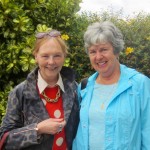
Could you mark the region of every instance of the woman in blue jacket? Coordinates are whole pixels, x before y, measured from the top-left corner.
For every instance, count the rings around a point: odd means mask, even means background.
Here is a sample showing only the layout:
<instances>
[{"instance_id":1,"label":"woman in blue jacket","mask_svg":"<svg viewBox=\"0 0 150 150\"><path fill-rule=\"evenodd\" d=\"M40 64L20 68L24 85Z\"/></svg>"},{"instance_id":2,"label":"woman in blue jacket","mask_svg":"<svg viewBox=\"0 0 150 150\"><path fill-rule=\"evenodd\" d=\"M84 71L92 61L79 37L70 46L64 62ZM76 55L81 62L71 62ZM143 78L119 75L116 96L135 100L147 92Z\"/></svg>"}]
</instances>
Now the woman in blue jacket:
<instances>
[{"instance_id":1,"label":"woman in blue jacket","mask_svg":"<svg viewBox=\"0 0 150 150\"><path fill-rule=\"evenodd\" d=\"M98 22L93 24L88 27L84 35L84 39L86 51L89 57L91 64L96 71L93 75L89 77L87 83L86 88L81 89L81 83L79 86L80 114L80 121L77 132L76 137L73 144L73 150L150 150L150 83L150 79L142 74L133 69L127 67L119 63L119 54L124 48L124 42L123 37L121 31L112 23L107 21L102 23Z\"/></svg>"}]
</instances>

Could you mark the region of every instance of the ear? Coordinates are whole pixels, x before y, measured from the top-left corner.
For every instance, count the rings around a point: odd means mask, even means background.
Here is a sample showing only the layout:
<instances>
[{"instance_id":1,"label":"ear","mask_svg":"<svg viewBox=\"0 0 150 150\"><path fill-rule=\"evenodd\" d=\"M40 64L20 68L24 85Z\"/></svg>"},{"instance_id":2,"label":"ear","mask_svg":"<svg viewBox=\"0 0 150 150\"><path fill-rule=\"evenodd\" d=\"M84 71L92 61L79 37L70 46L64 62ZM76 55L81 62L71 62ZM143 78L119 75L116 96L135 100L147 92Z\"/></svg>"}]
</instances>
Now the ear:
<instances>
[{"instance_id":1,"label":"ear","mask_svg":"<svg viewBox=\"0 0 150 150\"><path fill-rule=\"evenodd\" d=\"M115 54L117 60L119 60L119 54Z\"/></svg>"},{"instance_id":2,"label":"ear","mask_svg":"<svg viewBox=\"0 0 150 150\"><path fill-rule=\"evenodd\" d=\"M38 61L37 54L34 55L34 56L36 64L38 63Z\"/></svg>"}]
</instances>

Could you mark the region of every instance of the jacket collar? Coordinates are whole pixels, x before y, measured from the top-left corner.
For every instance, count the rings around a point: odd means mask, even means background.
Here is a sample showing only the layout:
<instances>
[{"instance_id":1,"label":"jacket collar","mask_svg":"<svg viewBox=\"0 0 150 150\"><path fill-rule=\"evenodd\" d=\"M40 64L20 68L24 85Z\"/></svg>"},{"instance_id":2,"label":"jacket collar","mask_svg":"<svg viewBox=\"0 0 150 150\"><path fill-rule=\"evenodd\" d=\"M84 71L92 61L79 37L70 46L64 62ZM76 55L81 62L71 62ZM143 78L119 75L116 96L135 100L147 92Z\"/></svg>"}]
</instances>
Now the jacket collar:
<instances>
[{"instance_id":1,"label":"jacket collar","mask_svg":"<svg viewBox=\"0 0 150 150\"><path fill-rule=\"evenodd\" d=\"M68 67L63 66L60 72L61 76L62 76L67 79L71 82L73 82L75 80L76 74L74 70ZM37 81L39 67L37 67L30 73L29 74L27 77L27 80L32 80L34 78L35 80L35 77Z\"/></svg>"},{"instance_id":2,"label":"jacket collar","mask_svg":"<svg viewBox=\"0 0 150 150\"><path fill-rule=\"evenodd\" d=\"M38 72L38 68L37 66L27 77L27 78L25 86L25 90L23 91L25 96L30 102L30 103L33 107L34 111L38 118L40 118L42 120L49 118L49 116L45 107L42 100L40 99L39 94L37 88L37 82ZM74 94L75 86L73 89L73 85L72 82L73 82L75 78L74 71L72 69L65 67L63 67L60 73L62 77L62 80L64 85L65 91L66 92L62 94L63 100L64 114L66 123L70 115L72 108L75 98ZM44 112L43 116L42 114L41 116L41 112Z\"/></svg>"},{"instance_id":3,"label":"jacket collar","mask_svg":"<svg viewBox=\"0 0 150 150\"><path fill-rule=\"evenodd\" d=\"M120 72L121 70L120 78L118 82L118 85L116 93L112 98L113 99L121 93L127 89L132 86L132 82L131 78L137 74L139 73L134 69L129 68L124 65L120 64ZM97 77L99 73L97 72L95 73L91 76L88 78L88 82L86 88L83 90L81 92L82 98L85 94L87 96L88 94L88 97L91 97L93 92L92 89L94 88L94 84ZM88 92L89 91L91 92Z\"/></svg>"},{"instance_id":4,"label":"jacket collar","mask_svg":"<svg viewBox=\"0 0 150 150\"><path fill-rule=\"evenodd\" d=\"M118 84L117 93L116 91L117 95L124 91L130 87L132 86L132 82L131 78L137 74L139 73L134 69L129 68L124 65L120 65L120 67L121 73L120 78L118 82Z\"/></svg>"},{"instance_id":5,"label":"jacket collar","mask_svg":"<svg viewBox=\"0 0 150 150\"><path fill-rule=\"evenodd\" d=\"M129 79L138 73L135 69L129 68L124 65L120 64L121 77L120 75L120 77L124 79ZM90 75L89 80L90 81L94 80L95 81L98 75L98 72L94 73L91 77Z\"/></svg>"}]
</instances>

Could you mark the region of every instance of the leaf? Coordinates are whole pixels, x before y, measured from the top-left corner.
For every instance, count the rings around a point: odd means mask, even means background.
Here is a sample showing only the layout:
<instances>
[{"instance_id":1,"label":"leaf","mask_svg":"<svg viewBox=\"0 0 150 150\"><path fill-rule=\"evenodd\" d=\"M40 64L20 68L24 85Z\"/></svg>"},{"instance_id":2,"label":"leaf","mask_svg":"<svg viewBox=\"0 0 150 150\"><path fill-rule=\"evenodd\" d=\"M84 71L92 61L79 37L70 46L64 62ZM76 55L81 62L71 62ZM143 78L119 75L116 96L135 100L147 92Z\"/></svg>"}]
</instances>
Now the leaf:
<instances>
[{"instance_id":1,"label":"leaf","mask_svg":"<svg viewBox=\"0 0 150 150\"><path fill-rule=\"evenodd\" d=\"M6 71L12 70L11 69L13 68L14 64L12 63L11 63L7 66Z\"/></svg>"},{"instance_id":2,"label":"leaf","mask_svg":"<svg viewBox=\"0 0 150 150\"><path fill-rule=\"evenodd\" d=\"M11 10L12 9L9 9L5 10L4 14L9 14Z\"/></svg>"},{"instance_id":3,"label":"leaf","mask_svg":"<svg viewBox=\"0 0 150 150\"><path fill-rule=\"evenodd\" d=\"M22 69L24 72L28 71L29 67L29 65L27 64L23 66L22 65Z\"/></svg>"},{"instance_id":4,"label":"leaf","mask_svg":"<svg viewBox=\"0 0 150 150\"><path fill-rule=\"evenodd\" d=\"M17 19L13 19L14 24L15 23L19 23L20 21Z\"/></svg>"},{"instance_id":5,"label":"leaf","mask_svg":"<svg viewBox=\"0 0 150 150\"><path fill-rule=\"evenodd\" d=\"M30 62L31 64L35 64L35 59L31 59Z\"/></svg>"}]
</instances>

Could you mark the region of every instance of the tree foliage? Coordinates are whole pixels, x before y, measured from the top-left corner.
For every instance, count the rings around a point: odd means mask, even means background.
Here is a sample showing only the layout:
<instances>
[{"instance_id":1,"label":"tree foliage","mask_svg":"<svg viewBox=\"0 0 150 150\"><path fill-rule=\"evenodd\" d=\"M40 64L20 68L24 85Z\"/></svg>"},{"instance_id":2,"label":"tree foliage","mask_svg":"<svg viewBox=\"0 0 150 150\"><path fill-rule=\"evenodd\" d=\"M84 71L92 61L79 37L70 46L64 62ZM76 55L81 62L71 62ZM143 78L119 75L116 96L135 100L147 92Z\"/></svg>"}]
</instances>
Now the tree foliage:
<instances>
[{"instance_id":1,"label":"tree foliage","mask_svg":"<svg viewBox=\"0 0 150 150\"><path fill-rule=\"evenodd\" d=\"M99 14L97 13L85 12L81 14L76 13L80 10L79 4L82 0L54 0L56 1L48 0L0 0L0 68L0 123L5 112L8 94L12 88L26 78L27 75L30 71L35 65L34 59L32 55L32 50L35 39L35 33L38 31L46 31L51 28L59 30L62 34L66 34L70 38L67 40L69 47L69 54L65 64L75 69L77 74L77 81L79 82L81 78L91 75L94 71L90 64L88 56L85 52L84 47L83 35L88 25L96 21L110 20L116 24L120 29L123 33L126 45L125 46L125 50L121 53L120 58L120 62L136 69L141 72L150 77L150 31L149 33L150 25L150 16L142 13L139 14L133 18L123 18L120 12L115 13L106 11Z\"/></svg>"},{"instance_id":2,"label":"tree foliage","mask_svg":"<svg viewBox=\"0 0 150 150\"><path fill-rule=\"evenodd\" d=\"M123 52L121 52L119 60L120 60L120 62L132 68L134 68L140 72L150 77L150 66L149 68L150 60L150 31L149 33L150 25L150 15L145 14L141 12L141 13L137 14L134 18L123 18L121 12L112 13L105 11L107 12L103 12L100 14L94 13L83 13L82 15L78 16L74 23L72 25L71 36L74 37L69 44L71 47L70 66L75 67L79 75L79 81L81 80L80 79L88 76L92 73L94 72L94 71L90 64L89 60L88 55L86 55L84 48L83 36L86 29L88 25L96 21L102 21L109 20L113 22L122 32L124 37L125 43L125 48Z\"/></svg>"},{"instance_id":3,"label":"tree foliage","mask_svg":"<svg viewBox=\"0 0 150 150\"><path fill-rule=\"evenodd\" d=\"M59 30L63 33L67 32L72 29L70 29L70 25L75 18L75 14L80 10L79 4L82 0L54 0L56 1L50 0L0 0L0 42L1 40L0 47L0 88L0 112L1 114L0 119L4 115L5 109L5 103L7 100L8 93L14 86L22 81L26 76L28 72L32 69L35 64L32 54L32 50L35 39L34 34L38 31L45 31L51 28Z\"/></svg>"}]
</instances>

